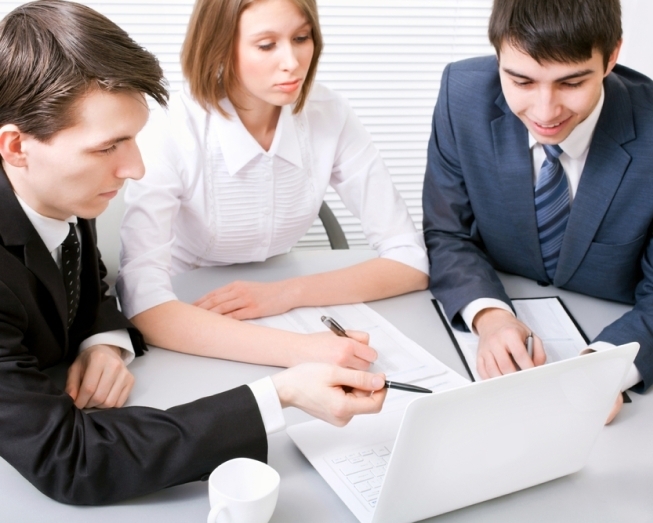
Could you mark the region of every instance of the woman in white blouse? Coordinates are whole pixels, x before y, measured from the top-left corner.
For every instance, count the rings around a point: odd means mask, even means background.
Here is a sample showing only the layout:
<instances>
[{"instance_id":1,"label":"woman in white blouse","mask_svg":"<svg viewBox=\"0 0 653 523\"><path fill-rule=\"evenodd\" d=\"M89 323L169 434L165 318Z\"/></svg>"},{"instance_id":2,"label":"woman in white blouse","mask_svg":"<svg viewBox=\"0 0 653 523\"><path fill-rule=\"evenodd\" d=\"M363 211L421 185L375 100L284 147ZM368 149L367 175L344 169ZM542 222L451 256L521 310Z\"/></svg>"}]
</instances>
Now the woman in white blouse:
<instances>
[{"instance_id":1,"label":"woman in white blouse","mask_svg":"<svg viewBox=\"0 0 653 523\"><path fill-rule=\"evenodd\" d=\"M328 333L301 335L245 323L236 320L279 314L296 307L369 301L426 288L428 264L422 237L414 226L380 156L363 127L343 97L313 82L322 45L315 0L197 0L182 51L182 69L187 82L184 89L172 98L168 111L155 112L138 139L147 172L142 180L130 184L126 193L127 209L121 231L123 250L117 285L125 314L140 328L148 342L165 348L209 356L288 367L303 361L326 361L364 370L377 356L364 335L353 334L355 339L340 338ZM212 291L192 305L178 301L171 287L170 276L196 268L259 261L289 251L315 221L328 185L333 186L351 212L361 219L365 235L380 257L345 269L270 283L238 282Z\"/></svg>"}]
</instances>

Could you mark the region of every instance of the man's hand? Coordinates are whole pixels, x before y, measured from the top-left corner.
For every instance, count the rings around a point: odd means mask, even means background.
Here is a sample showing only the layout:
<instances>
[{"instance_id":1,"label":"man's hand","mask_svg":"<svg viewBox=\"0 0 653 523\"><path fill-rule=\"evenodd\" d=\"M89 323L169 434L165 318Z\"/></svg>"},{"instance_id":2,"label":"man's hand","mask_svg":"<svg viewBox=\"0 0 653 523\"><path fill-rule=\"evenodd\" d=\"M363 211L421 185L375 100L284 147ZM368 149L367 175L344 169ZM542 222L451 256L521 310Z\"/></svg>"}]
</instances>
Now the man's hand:
<instances>
[{"instance_id":1,"label":"man's hand","mask_svg":"<svg viewBox=\"0 0 653 523\"><path fill-rule=\"evenodd\" d=\"M623 394L620 392L611 410L605 423L606 425L611 423L620 411L623 406ZM581 355L590 354L596 351L589 347L580 353Z\"/></svg>"},{"instance_id":2,"label":"man's hand","mask_svg":"<svg viewBox=\"0 0 653 523\"><path fill-rule=\"evenodd\" d=\"M384 387L385 375L341 368L333 365L317 363L306 363L288 369L272 376L282 407L295 406L314 416L337 426L345 426L355 414L376 413L380 411L387 391Z\"/></svg>"},{"instance_id":3,"label":"man's hand","mask_svg":"<svg viewBox=\"0 0 653 523\"><path fill-rule=\"evenodd\" d=\"M221 314L225 316L240 320L257 318L274 315L281 314L293 308L291 284L287 281L265 283L245 281L235 281L223 287L214 290L194 302L195 306Z\"/></svg>"},{"instance_id":4,"label":"man's hand","mask_svg":"<svg viewBox=\"0 0 653 523\"><path fill-rule=\"evenodd\" d=\"M474 319L474 326L480 335L477 362L477 369L481 377L485 379L544 364L546 360L546 356L541 340L533 334L533 360L528 355L525 340L531 332L529 328L517 319L510 313L501 309L491 308L480 311Z\"/></svg>"},{"instance_id":5,"label":"man's hand","mask_svg":"<svg viewBox=\"0 0 653 523\"><path fill-rule=\"evenodd\" d=\"M120 355L121 348L108 345L94 345L80 353L69 369L65 390L73 399L77 408L106 408L121 407L127 399L134 383L134 377L127 369Z\"/></svg>"},{"instance_id":6,"label":"man's hand","mask_svg":"<svg viewBox=\"0 0 653 523\"><path fill-rule=\"evenodd\" d=\"M618 395L617 399L605 423L606 425L611 423L620 411L623 405L623 396L621 392Z\"/></svg>"},{"instance_id":7,"label":"man's hand","mask_svg":"<svg viewBox=\"0 0 653 523\"><path fill-rule=\"evenodd\" d=\"M329 363L348 368L360 370L367 370L373 362L377 359L378 355L374 349L368 346L369 337L367 333L347 330L348 338L337 336L330 332L322 332L306 335L307 344L298 355L298 363L311 362L318 362Z\"/></svg>"}]
</instances>

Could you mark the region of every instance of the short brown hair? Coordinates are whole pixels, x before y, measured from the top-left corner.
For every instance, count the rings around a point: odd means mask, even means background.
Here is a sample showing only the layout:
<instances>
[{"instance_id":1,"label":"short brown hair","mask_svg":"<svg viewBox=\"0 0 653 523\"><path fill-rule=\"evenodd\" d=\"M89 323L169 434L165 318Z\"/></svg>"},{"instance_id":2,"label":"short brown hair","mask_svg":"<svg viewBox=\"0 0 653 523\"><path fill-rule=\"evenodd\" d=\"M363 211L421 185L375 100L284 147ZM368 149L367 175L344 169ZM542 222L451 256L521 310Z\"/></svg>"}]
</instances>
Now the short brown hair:
<instances>
[{"instance_id":1,"label":"short brown hair","mask_svg":"<svg viewBox=\"0 0 653 523\"><path fill-rule=\"evenodd\" d=\"M620 0L495 0L489 24L489 38L499 56L500 48L504 42L526 53L540 63L548 61L566 63L577 63L590 59L595 48L602 54L606 68L610 55L615 50L622 35Z\"/></svg>"},{"instance_id":2,"label":"short brown hair","mask_svg":"<svg viewBox=\"0 0 653 523\"><path fill-rule=\"evenodd\" d=\"M243 11L258 0L197 0L192 13L181 54L182 71L189 85L190 91L195 100L206 110L214 108L226 117L226 113L219 103L225 97L235 104L235 94L240 84L237 76L235 64L235 50L237 42L239 20ZM314 48L313 56L304 82L293 112L297 113L301 111L310 91L317 69L317 65L323 46L316 0L291 0L303 14L311 25Z\"/></svg>"},{"instance_id":3,"label":"short brown hair","mask_svg":"<svg viewBox=\"0 0 653 523\"><path fill-rule=\"evenodd\" d=\"M59 0L40 0L17 7L0 22L0 126L13 123L23 132L45 142L58 132L75 124L75 103L91 89L98 88L109 92L134 91L149 95L161 105L166 105L168 96L162 70L156 58L132 40L125 31L99 13L81 4Z\"/></svg>"}]
</instances>

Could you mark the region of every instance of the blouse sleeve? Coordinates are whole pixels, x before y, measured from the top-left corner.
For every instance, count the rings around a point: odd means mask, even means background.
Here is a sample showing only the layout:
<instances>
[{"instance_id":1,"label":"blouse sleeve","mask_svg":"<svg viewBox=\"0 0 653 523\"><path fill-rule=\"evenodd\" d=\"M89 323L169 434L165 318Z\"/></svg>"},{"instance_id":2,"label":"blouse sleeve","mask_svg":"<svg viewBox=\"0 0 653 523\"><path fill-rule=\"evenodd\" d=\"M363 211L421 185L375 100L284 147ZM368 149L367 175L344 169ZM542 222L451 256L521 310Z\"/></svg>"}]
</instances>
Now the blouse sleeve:
<instances>
[{"instance_id":1,"label":"blouse sleeve","mask_svg":"<svg viewBox=\"0 0 653 523\"><path fill-rule=\"evenodd\" d=\"M345 119L338 141L335 162L332 170L331 184L351 212L361 220L364 233L368 241L381 257L398 261L428 274L428 262L423 235L416 230L405 203L394 186L388 170L383 161L370 136L346 101L341 98L340 102L345 113Z\"/></svg>"},{"instance_id":2,"label":"blouse sleeve","mask_svg":"<svg viewBox=\"0 0 653 523\"><path fill-rule=\"evenodd\" d=\"M116 287L120 297L123 313L129 318L162 303L178 299L171 288L171 248L174 241L173 222L179 211L184 192L184 175L186 171L178 142L172 131L168 114L161 110L156 110L137 139L145 167L145 176L139 181L130 180L125 195L126 209L120 232L122 244L120 266Z\"/></svg>"}]
</instances>

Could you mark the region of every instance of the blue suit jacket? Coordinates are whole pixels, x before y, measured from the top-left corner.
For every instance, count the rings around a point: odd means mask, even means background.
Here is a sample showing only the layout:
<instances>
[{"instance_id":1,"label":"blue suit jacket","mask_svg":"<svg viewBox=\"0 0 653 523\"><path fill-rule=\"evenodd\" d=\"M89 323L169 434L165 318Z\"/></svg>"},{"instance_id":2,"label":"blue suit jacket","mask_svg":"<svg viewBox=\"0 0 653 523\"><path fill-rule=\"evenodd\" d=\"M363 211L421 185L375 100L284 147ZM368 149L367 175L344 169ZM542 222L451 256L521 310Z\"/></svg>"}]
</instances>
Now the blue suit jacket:
<instances>
[{"instance_id":1,"label":"blue suit jacket","mask_svg":"<svg viewBox=\"0 0 653 523\"><path fill-rule=\"evenodd\" d=\"M431 291L443 304L450 321L459 322L461 309L477 298L488 297L510 302L495 272L499 270L546 282L550 281L544 269L537 232L533 195L533 176L527 129L510 110L502 93L496 57L481 57L450 64L444 71L430 138L423 196L425 238L431 264ZM643 378L640 391L653 384L653 244L651 240L653 221L653 81L639 73L618 65L604 81L605 99L571 211L553 284L558 287L605 299L634 304L633 310L603 330L595 340L617 344L638 340L641 347L635 363Z\"/></svg>"}]
</instances>

